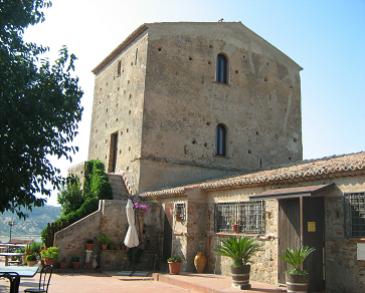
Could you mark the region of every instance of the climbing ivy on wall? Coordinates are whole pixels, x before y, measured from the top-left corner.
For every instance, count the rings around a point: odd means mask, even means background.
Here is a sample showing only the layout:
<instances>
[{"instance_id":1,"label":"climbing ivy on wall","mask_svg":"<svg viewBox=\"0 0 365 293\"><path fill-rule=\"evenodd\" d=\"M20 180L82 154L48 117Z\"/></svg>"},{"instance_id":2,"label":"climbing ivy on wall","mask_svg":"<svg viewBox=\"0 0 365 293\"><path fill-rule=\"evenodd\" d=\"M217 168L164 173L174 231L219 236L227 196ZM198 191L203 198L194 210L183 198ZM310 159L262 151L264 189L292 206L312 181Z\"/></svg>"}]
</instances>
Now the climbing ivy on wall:
<instances>
[{"instance_id":1,"label":"climbing ivy on wall","mask_svg":"<svg viewBox=\"0 0 365 293\"><path fill-rule=\"evenodd\" d=\"M83 189L81 190L79 185L75 184L75 179L71 177L59 195L59 202L62 207L62 215L54 222L48 224L46 228L41 232L42 239L46 246L49 247L53 245L54 234L58 231L77 221L98 209L98 203L100 199L112 199L112 190L107 175L104 170L105 170L104 164L101 162L96 160L86 161L84 168L84 180ZM81 201L76 205L70 205L70 201L74 200L76 193L81 193L82 197ZM79 188L78 192L75 188Z\"/></svg>"},{"instance_id":2,"label":"climbing ivy on wall","mask_svg":"<svg viewBox=\"0 0 365 293\"><path fill-rule=\"evenodd\" d=\"M105 170L104 164L100 161L96 160L90 160L85 163L84 172L85 179L84 184L83 190L84 192L84 196L88 198L93 198L95 197L101 199L112 199L112 192L111 187L108 180L108 177L104 170Z\"/></svg>"}]
</instances>

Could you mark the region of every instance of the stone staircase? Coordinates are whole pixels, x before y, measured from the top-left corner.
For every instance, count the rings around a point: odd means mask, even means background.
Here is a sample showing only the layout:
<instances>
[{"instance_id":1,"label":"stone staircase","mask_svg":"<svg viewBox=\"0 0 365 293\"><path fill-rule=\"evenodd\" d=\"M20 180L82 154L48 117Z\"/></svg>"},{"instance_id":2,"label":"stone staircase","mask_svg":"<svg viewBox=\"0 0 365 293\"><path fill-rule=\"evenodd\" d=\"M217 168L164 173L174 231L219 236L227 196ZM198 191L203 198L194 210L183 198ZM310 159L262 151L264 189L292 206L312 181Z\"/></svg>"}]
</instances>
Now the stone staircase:
<instances>
[{"instance_id":1,"label":"stone staircase","mask_svg":"<svg viewBox=\"0 0 365 293\"><path fill-rule=\"evenodd\" d=\"M125 200L128 198L129 194L129 193L123 178L121 175L112 173L108 173L109 182L111 186L112 189L113 199L118 200Z\"/></svg>"}]
</instances>

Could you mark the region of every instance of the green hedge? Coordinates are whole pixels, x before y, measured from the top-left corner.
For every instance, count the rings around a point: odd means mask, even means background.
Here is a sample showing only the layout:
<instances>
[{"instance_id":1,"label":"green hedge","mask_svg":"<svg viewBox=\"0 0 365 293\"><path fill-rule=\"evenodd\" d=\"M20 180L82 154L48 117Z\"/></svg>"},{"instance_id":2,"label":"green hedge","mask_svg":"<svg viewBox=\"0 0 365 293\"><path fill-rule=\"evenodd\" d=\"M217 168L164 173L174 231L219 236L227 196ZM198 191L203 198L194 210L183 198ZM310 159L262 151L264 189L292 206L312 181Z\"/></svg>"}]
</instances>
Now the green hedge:
<instances>
[{"instance_id":1,"label":"green hedge","mask_svg":"<svg viewBox=\"0 0 365 293\"><path fill-rule=\"evenodd\" d=\"M112 190L107 175L104 171L104 165L102 162L95 160L85 162L84 173L84 183L82 193L83 201L77 210L67 210L68 212L60 216L55 222L48 224L41 234L42 239L46 246L49 247L53 245L54 234L58 231L77 221L98 209L98 205L99 199L112 199ZM75 185L70 188L66 188L61 192L67 192L68 190L75 193ZM69 184L72 184L73 180L69 180Z\"/></svg>"}]
</instances>

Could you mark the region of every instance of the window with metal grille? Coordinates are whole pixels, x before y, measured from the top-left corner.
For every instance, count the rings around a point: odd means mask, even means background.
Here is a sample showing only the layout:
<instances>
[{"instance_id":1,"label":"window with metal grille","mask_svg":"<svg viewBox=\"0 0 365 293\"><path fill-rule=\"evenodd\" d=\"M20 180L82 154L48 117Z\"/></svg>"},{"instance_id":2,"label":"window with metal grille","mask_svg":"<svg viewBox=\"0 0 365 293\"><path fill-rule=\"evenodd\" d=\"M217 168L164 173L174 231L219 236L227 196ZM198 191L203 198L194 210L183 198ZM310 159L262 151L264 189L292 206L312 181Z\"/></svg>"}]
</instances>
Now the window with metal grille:
<instances>
[{"instance_id":1,"label":"window with metal grille","mask_svg":"<svg viewBox=\"0 0 365 293\"><path fill-rule=\"evenodd\" d=\"M225 203L215 205L215 232L235 232L244 233L261 234L265 232L265 208L264 201L255 201L251 202Z\"/></svg>"},{"instance_id":2,"label":"window with metal grille","mask_svg":"<svg viewBox=\"0 0 365 293\"><path fill-rule=\"evenodd\" d=\"M354 237L360 237L365 236L365 192L359 192L357 193L345 193L344 197L345 199L345 224L346 228L347 236Z\"/></svg>"}]
</instances>

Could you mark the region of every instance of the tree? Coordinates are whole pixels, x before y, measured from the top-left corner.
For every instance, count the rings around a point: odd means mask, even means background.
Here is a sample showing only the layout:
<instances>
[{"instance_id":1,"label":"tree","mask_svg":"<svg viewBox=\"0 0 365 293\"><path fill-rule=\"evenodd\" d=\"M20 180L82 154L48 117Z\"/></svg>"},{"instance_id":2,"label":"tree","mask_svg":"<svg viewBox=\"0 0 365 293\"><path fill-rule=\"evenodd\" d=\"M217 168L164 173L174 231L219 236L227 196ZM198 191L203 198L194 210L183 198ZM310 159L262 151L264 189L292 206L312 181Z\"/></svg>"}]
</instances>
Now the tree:
<instances>
[{"instance_id":1,"label":"tree","mask_svg":"<svg viewBox=\"0 0 365 293\"><path fill-rule=\"evenodd\" d=\"M78 85L78 78L74 76L74 63L76 58L73 54L69 54L65 46L59 51L59 57L53 64L43 56L50 49L33 43L28 43L23 40L24 31L27 27L44 21L44 15L43 10L51 6L51 2L47 0L24 0L20 1L0 0L0 152L0 212L9 211L16 212L20 217L25 216L21 209L23 207L30 209L34 206L42 206L53 189L58 187L63 181L59 169L53 166L49 160L50 155L59 158L64 157L71 160L71 155L77 151L77 147L70 144L77 133L77 125L81 118L82 110L80 102L83 93ZM38 194L45 195L41 199Z\"/></svg>"},{"instance_id":2,"label":"tree","mask_svg":"<svg viewBox=\"0 0 365 293\"><path fill-rule=\"evenodd\" d=\"M84 201L79 178L74 176L72 176L68 178L67 183L63 187L61 191L58 195L58 203L61 204L62 210L62 215L66 215L73 211L74 211L80 208L80 207Z\"/></svg>"}]
</instances>

